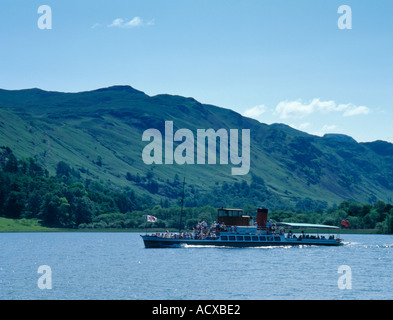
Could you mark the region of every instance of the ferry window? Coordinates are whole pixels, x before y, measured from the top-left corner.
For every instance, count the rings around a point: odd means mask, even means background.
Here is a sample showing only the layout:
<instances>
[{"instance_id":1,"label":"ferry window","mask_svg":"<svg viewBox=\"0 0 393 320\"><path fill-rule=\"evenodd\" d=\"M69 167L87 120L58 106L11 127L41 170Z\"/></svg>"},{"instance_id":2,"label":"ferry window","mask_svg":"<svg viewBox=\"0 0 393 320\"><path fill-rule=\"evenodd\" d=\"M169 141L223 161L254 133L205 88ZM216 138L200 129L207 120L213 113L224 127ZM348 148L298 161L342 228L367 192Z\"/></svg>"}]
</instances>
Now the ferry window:
<instances>
[{"instance_id":1,"label":"ferry window","mask_svg":"<svg viewBox=\"0 0 393 320\"><path fill-rule=\"evenodd\" d=\"M254 241L258 241L258 237L256 236L252 236L252 240Z\"/></svg>"},{"instance_id":2,"label":"ferry window","mask_svg":"<svg viewBox=\"0 0 393 320\"><path fill-rule=\"evenodd\" d=\"M237 236L237 240L239 241L243 241L243 236Z\"/></svg>"},{"instance_id":3,"label":"ferry window","mask_svg":"<svg viewBox=\"0 0 393 320\"><path fill-rule=\"evenodd\" d=\"M229 240L235 240L235 236L229 236Z\"/></svg>"},{"instance_id":4,"label":"ferry window","mask_svg":"<svg viewBox=\"0 0 393 320\"><path fill-rule=\"evenodd\" d=\"M266 241L266 237L264 236L260 236L260 241Z\"/></svg>"},{"instance_id":5,"label":"ferry window","mask_svg":"<svg viewBox=\"0 0 393 320\"><path fill-rule=\"evenodd\" d=\"M268 236L267 239L269 241L273 241L273 237L272 236Z\"/></svg>"},{"instance_id":6,"label":"ferry window","mask_svg":"<svg viewBox=\"0 0 393 320\"><path fill-rule=\"evenodd\" d=\"M228 237L226 236L221 236L221 239L224 240L228 240Z\"/></svg>"},{"instance_id":7,"label":"ferry window","mask_svg":"<svg viewBox=\"0 0 393 320\"><path fill-rule=\"evenodd\" d=\"M228 216L228 212L225 210L219 210L219 216L223 217L224 216Z\"/></svg>"},{"instance_id":8,"label":"ferry window","mask_svg":"<svg viewBox=\"0 0 393 320\"><path fill-rule=\"evenodd\" d=\"M246 236L244 237L245 241L250 241L251 239L251 237L250 236Z\"/></svg>"},{"instance_id":9,"label":"ferry window","mask_svg":"<svg viewBox=\"0 0 393 320\"><path fill-rule=\"evenodd\" d=\"M281 238L279 236L275 236L274 239L276 241L281 241Z\"/></svg>"}]
</instances>

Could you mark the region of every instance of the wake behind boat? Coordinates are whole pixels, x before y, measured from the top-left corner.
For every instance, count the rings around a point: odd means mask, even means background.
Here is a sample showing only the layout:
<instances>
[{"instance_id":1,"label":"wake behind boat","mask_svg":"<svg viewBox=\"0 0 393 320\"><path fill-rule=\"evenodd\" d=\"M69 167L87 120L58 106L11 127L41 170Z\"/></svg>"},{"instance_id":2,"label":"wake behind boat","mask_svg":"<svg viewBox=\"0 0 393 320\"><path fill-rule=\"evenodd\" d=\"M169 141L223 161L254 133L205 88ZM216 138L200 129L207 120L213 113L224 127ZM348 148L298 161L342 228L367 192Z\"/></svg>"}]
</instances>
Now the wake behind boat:
<instances>
[{"instance_id":1,"label":"wake behind boat","mask_svg":"<svg viewBox=\"0 0 393 320\"><path fill-rule=\"evenodd\" d=\"M268 209L258 208L255 225L253 217L243 215L243 210L237 209L220 208L218 211L218 217L217 221L210 226L205 222L200 223L190 232L168 233L157 233L149 235L141 235L146 248L164 248L179 247L187 245L202 246L250 247L275 246L310 245L325 246L338 246L343 244L341 239L336 235L327 235L318 233L319 230L332 230L340 228L334 226L314 224L288 223L284 222L274 223L268 221ZM303 230L313 230L313 233L307 232L306 234Z\"/></svg>"}]
</instances>

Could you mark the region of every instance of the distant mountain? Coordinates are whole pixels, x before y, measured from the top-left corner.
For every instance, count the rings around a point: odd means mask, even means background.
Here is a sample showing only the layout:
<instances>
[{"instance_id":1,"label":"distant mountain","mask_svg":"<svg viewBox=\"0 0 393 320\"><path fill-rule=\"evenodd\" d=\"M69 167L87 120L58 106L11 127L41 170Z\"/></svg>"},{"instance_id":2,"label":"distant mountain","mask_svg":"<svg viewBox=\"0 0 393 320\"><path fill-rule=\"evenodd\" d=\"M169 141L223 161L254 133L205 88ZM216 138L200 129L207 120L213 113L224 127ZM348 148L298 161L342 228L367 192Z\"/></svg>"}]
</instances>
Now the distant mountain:
<instances>
[{"instance_id":1,"label":"distant mountain","mask_svg":"<svg viewBox=\"0 0 393 320\"><path fill-rule=\"evenodd\" d=\"M333 139L338 141L355 142L356 142L356 140L349 136L342 134L325 134L323 137L323 138L328 139Z\"/></svg>"},{"instance_id":2,"label":"distant mountain","mask_svg":"<svg viewBox=\"0 0 393 320\"><path fill-rule=\"evenodd\" d=\"M383 141L358 143L350 137L342 135L313 136L282 124L267 125L241 115L231 110L200 103L192 98L170 95L149 96L129 86L114 86L91 91L76 93L50 92L37 89L15 90L0 90L0 146L9 146L18 157L33 157L53 174L58 161L63 161L79 171L84 179L96 179L114 188L129 187L158 201L177 201L178 195L174 190L186 176L188 201L222 201L229 192L234 205L265 205L271 207L283 207L311 201L333 204L349 199L361 202L372 202L377 199L393 201L393 145ZM250 129L251 139L251 168L249 174L244 176L231 176L231 164L225 165L146 165L142 160L142 150L149 143L142 141L142 133L151 127L164 132L165 121L173 121L175 131L181 128L189 129L196 135L198 129Z\"/></svg>"}]
</instances>

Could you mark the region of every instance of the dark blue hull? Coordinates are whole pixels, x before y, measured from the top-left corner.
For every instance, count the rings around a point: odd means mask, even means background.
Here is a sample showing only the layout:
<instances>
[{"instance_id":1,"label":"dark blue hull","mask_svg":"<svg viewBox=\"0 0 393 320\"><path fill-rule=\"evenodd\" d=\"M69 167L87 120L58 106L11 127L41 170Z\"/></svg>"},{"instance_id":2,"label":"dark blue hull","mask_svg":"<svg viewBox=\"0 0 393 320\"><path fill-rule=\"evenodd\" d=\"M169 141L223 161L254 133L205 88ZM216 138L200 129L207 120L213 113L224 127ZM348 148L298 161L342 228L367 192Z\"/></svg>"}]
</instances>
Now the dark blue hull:
<instances>
[{"instance_id":1,"label":"dark blue hull","mask_svg":"<svg viewBox=\"0 0 393 320\"><path fill-rule=\"evenodd\" d=\"M223 240L219 237L216 239L207 239L203 240L195 239L179 239L156 237L158 236L141 235L146 248L172 248L181 247L186 245L203 246L214 246L237 247L251 247L274 246L284 246L305 245L328 246L339 246L343 243L337 239L302 239L286 238L283 236L266 236L263 241L259 240L255 241L249 240Z\"/></svg>"}]
</instances>

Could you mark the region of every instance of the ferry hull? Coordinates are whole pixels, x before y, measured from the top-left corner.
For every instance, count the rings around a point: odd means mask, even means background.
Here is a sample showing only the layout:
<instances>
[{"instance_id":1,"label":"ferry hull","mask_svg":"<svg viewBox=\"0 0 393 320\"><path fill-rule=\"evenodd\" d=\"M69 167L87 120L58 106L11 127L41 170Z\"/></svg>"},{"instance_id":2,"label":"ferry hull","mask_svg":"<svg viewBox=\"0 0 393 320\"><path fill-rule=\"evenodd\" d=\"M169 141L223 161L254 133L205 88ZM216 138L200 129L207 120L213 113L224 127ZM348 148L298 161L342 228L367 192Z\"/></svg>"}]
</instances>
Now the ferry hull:
<instances>
[{"instance_id":1,"label":"ferry hull","mask_svg":"<svg viewBox=\"0 0 393 320\"><path fill-rule=\"evenodd\" d=\"M253 247L276 246L296 246L301 245L324 246L339 246L343 243L334 239L301 239L301 240L290 238L286 238L283 236L276 236L273 241L234 241L222 240L219 238L215 240L205 240L161 238L152 236L142 235L145 247L146 248L178 248L186 245L203 246L235 247Z\"/></svg>"}]
</instances>

